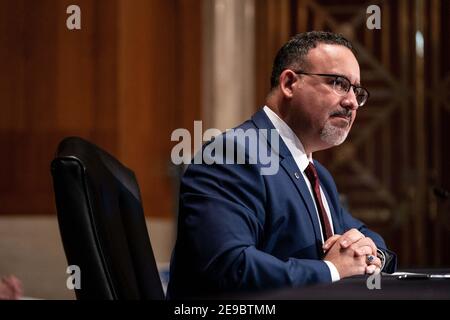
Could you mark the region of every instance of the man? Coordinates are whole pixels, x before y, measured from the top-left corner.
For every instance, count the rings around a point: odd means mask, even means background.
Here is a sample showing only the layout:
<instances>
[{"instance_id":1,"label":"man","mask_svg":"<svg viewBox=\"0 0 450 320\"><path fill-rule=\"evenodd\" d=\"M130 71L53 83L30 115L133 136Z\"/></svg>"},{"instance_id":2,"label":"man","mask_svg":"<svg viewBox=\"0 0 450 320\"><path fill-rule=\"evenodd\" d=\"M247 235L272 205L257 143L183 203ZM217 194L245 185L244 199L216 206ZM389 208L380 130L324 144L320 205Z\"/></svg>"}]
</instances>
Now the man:
<instances>
[{"instance_id":1,"label":"man","mask_svg":"<svg viewBox=\"0 0 450 320\"><path fill-rule=\"evenodd\" d=\"M351 216L339 202L337 189L329 172L312 158L312 153L341 144L346 138L355 119L358 109L366 103L369 93L360 84L360 69L349 41L339 35L325 32L308 32L294 37L281 48L274 61L271 80L271 90L266 99L266 106L238 128L244 131L257 130L259 142L263 138L269 153L278 155L279 169L275 174L261 175L262 161L250 158L249 145L236 142L236 137L231 138L234 152L232 159L244 147L246 163L231 164L229 160L207 164L191 164L182 178L177 240L171 264L171 275L168 291L169 298L195 297L240 290L253 290L327 283L351 276L382 271L393 272L396 267L395 254L388 250L382 238ZM281 137L277 145L264 131L276 129ZM218 141L226 139L228 147L230 140L225 134L204 146L204 150Z\"/></svg>"}]
</instances>

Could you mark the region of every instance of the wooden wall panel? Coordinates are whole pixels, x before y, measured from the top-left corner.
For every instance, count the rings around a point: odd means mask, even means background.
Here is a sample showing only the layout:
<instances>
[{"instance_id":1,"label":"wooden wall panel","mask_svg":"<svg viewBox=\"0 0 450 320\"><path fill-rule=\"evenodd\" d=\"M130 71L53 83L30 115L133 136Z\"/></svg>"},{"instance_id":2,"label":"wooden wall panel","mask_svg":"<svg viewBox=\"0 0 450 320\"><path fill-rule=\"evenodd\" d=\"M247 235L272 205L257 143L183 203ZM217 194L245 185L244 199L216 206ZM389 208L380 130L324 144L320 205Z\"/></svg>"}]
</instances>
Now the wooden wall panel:
<instances>
[{"instance_id":1,"label":"wooden wall panel","mask_svg":"<svg viewBox=\"0 0 450 320\"><path fill-rule=\"evenodd\" d=\"M167 178L170 152L168 142L170 138L170 128L167 124L170 119L170 115L175 106L174 93L177 88L174 59L175 40L167 35L173 35L175 22L170 16L174 11L174 2L164 1L150 1L144 0L128 1L120 1L119 12L120 27L119 42L119 121L118 152L124 162L136 169L136 173L140 180L141 191L147 211L157 212L158 206L162 212L170 212L170 182Z\"/></svg>"},{"instance_id":2,"label":"wooden wall panel","mask_svg":"<svg viewBox=\"0 0 450 320\"><path fill-rule=\"evenodd\" d=\"M102 0L107 5L95 6L93 13L94 18L93 23L94 30L92 37L93 44L92 57L96 68L93 74L94 79L93 84L94 99L93 118L93 126L90 130L90 134L95 137L97 142L112 153L116 155L117 149L117 145L118 103L117 99L118 85L118 56L117 52L118 44L117 34L119 29L118 23L117 0Z\"/></svg>"},{"instance_id":3,"label":"wooden wall panel","mask_svg":"<svg viewBox=\"0 0 450 320\"><path fill-rule=\"evenodd\" d=\"M202 79L201 75L202 55L202 47L201 43L202 35L202 1L196 0L181 0L176 2L176 11L175 31L178 36L175 45L175 71L173 76L177 81L178 85L173 89L176 99L174 112L177 114L171 118L177 120L171 125L175 127L179 126L193 131L193 120L197 120L201 119L202 113Z\"/></svg>"},{"instance_id":4,"label":"wooden wall panel","mask_svg":"<svg viewBox=\"0 0 450 320\"><path fill-rule=\"evenodd\" d=\"M149 0L80 0L75 3L81 7L82 30L71 31L66 28L66 7L74 2L66 0L0 0L0 89L0 146L2 153L0 160L0 214L49 214L55 212L49 165L59 141L66 136L79 135L103 147L136 172L141 188L146 214L169 217L173 214L173 183L170 173L170 133L176 128L191 123L200 117L200 98L201 5L198 1L178 0L169 1ZM195 28L189 33L189 24L193 24Z\"/></svg>"},{"instance_id":5,"label":"wooden wall panel","mask_svg":"<svg viewBox=\"0 0 450 320\"><path fill-rule=\"evenodd\" d=\"M0 18L1 23L0 36L0 69L2 73L0 84L0 102L1 110L0 135L2 179L0 197L0 212L10 213L19 212L23 213L52 211L51 196L48 192L50 185L48 177L49 160L52 153L47 155L45 151L50 151L48 144L56 142L52 128L56 118L56 99L55 94L57 87L57 16L53 0L39 1L3 1L1 5Z\"/></svg>"},{"instance_id":6,"label":"wooden wall panel","mask_svg":"<svg viewBox=\"0 0 450 320\"><path fill-rule=\"evenodd\" d=\"M94 75L97 65L94 56L95 41L93 36L96 30L94 17L95 11L95 2L90 0L85 0L77 2L81 9L82 27L81 31L72 31L64 27L66 23L66 8L74 2L67 0L53 2L53 9L56 15L57 22L56 33L57 56L54 62L57 70L55 92L56 104L55 119L49 123L49 129L57 128L70 131L80 130L87 133L94 127L95 94Z\"/></svg>"},{"instance_id":7,"label":"wooden wall panel","mask_svg":"<svg viewBox=\"0 0 450 320\"><path fill-rule=\"evenodd\" d=\"M255 111L259 108L264 105L265 98L270 89L270 77L273 61L278 50L292 36L290 28L291 24L291 9L290 0L258 0L255 9L255 19L256 23L255 30L255 46L256 50L255 65L255 103L256 101Z\"/></svg>"}]
</instances>

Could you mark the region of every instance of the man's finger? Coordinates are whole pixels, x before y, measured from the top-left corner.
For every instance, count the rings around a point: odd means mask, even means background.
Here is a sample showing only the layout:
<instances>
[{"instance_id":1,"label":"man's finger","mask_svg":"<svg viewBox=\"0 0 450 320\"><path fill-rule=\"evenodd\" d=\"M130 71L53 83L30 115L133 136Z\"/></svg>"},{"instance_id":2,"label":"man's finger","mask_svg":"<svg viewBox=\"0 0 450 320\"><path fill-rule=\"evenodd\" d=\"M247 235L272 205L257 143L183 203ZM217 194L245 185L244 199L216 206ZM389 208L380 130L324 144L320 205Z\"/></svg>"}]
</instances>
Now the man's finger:
<instances>
[{"instance_id":1,"label":"man's finger","mask_svg":"<svg viewBox=\"0 0 450 320\"><path fill-rule=\"evenodd\" d=\"M376 271L377 267L374 265L370 265L366 267L366 273L368 274L372 274Z\"/></svg>"},{"instance_id":2,"label":"man's finger","mask_svg":"<svg viewBox=\"0 0 450 320\"><path fill-rule=\"evenodd\" d=\"M352 229L343 234L339 241L339 242L342 248L347 248L353 244L354 243L365 237L363 234L356 229Z\"/></svg>"},{"instance_id":3,"label":"man's finger","mask_svg":"<svg viewBox=\"0 0 450 320\"><path fill-rule=\"evenodd\" d=\"M373 251L373 254L376 255L377 253L377 247L373 241L370 237L365 237L362 241L367 245L371 246Z\"/></svg>"},{"instance_id":4,"label":"man's finger","mask_svg":"<svg viewBox=\"0 0 450 320\"><path fill-rule=\"evenodd\" d=\"M374 252L372 252L372 247L368 246L363 246L355 248L355 255L357 256L361 256L370 255Z\"/></svg>"},{"instance_id":5,"label":"man's finger","mask_svg":"<svg viewBox=\"0 0 450 320\"><path fill-rule=\"evenodd\" d=\"M373 257L372 261L371 261L367 264L373 265L379 268L381 268L381 261L378 257L374 256Z\"/></svg>"},{"instance_id":6,"label":"man's finger","mask_svg":"<svg viewBox=\"0 0 450 320\"><path fill-rule=\"evenodd\" d=\"M364 237L352 244L352 245L355 250L360 247L369 246L370 246L372 250L371 254L376 255L377 255L377 248L373 241L368 237Z\"/></svg>"},{"instance_id":7,"label":"man's finger","mask_svg":"<svg viewBox=\"0 0 450 320\"><path fill-rule=\"evenodd\" d=\"M340 235L336 234L326 240L323 246L323 250L326 251L333 246L333 244L342 236Z\"/></svg>"}]
</instances>

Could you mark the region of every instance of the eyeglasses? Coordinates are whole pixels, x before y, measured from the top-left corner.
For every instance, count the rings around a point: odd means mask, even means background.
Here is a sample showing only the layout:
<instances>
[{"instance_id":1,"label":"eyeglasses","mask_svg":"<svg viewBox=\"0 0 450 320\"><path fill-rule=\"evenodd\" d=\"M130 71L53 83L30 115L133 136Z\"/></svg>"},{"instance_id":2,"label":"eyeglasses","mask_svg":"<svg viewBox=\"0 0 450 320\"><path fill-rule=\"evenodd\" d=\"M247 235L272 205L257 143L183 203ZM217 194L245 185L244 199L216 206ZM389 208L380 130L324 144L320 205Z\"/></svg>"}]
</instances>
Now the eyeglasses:
<instances>
[{"instance_id":1,"label":"eyeglasses","mask_svg":"<svg viewBox=\"0 0 450 320\"><path fill-rule=\"evenodd\" d=\"M365 105L370 95L369 94L368 90L362 87L351 84L350 80L344 76L340 75L332 74L325 74L309 73L301 71L293 71L297 74L301 74L311 76L317 76L333 78L332 82L329 83L333 85L334 92L341 96L346 96L353 86L353 91L355 95L357 103L359 108Z\"/></svg>"}]
</instances>

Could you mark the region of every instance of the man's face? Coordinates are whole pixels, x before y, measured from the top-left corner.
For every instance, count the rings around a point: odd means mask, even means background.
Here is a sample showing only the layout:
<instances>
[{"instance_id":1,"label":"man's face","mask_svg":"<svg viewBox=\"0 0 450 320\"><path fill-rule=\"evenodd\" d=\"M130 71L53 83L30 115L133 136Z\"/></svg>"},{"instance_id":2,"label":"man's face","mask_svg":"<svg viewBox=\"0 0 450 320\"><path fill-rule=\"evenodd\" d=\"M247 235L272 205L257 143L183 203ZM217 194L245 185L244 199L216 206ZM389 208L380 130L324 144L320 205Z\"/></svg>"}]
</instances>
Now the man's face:
<instances>
[{"instance_id":1,"label":"man's face","mask_svg":"<svg viewBox=\"0 0 450 320\"><path fill-rule=\"evenodd\" d=\"M357 104L355 95L352 88L346 95L339 95L333 89L333 82L335 78L327 77L303 75L298 74L293 86L289 109L286 120L293 130L299 137L308 153L325 149L340 144L345 140L356 117ZM304 71L310 73L333 74L345 76L354 85L360 85L360 73L359 64L350 49L340 45L320 44L315 48L310 50L306 58L307 66Z\"/></svg>"}]
</instances>

